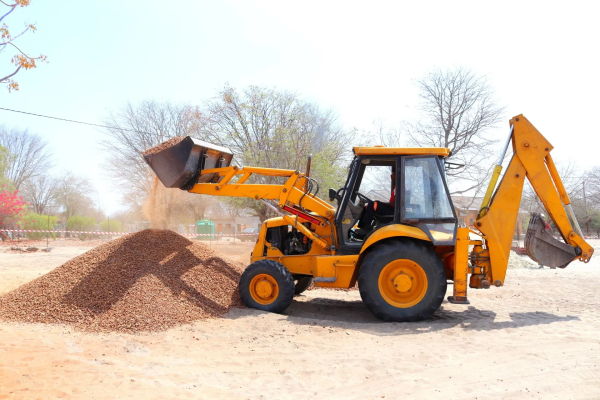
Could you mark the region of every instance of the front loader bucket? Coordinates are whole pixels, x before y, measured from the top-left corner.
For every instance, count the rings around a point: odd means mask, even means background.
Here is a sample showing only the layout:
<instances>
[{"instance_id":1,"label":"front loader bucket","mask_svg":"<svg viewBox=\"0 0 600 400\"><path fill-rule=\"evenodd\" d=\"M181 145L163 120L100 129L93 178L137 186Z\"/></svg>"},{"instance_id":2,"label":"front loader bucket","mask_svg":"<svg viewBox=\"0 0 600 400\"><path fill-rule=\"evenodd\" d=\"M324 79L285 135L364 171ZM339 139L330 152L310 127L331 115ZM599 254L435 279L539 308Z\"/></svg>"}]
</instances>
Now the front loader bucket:
<instances>
[{"instance_id":1,"label":"front loader bucket","mask_svg":"<svg viewBox=\"0 0 600 400\"><path fill-rule=\"evenodd\" d=\"M561 242L553 237L546 229L545 223L539 213L532 213L525 239L525 248L527 253L531 259L544 266L564 268L577 256L574 247L566 243Z\"/></svg>"},{"instance_id":2,"label":"front loader bucket","mask_svg":"<svg viewBox=\"0 0 600 400\"><path fill-rule=\"evenodd\" d=\"M179 141L172 139L143 153L144 159L166 188L179 188L183 190L189 190L197 183L217 183L220 178L218 174L201 174L202 170L217 168L228 167L233 157L232 153L229 149L198 140L187 136Z\"/></svg>"}]
</instances>

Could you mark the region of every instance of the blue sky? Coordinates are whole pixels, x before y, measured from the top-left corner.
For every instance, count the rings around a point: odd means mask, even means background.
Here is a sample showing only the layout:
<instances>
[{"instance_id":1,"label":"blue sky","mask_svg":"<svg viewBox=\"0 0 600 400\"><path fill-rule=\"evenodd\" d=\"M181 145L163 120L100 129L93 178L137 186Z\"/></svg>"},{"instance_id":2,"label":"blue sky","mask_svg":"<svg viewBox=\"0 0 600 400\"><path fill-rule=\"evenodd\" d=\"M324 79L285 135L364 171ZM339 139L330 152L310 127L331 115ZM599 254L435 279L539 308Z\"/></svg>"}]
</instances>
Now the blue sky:
<instances>
[{"instance_id":1,"label":"blue sky","mask_svg":"<svg viewBox=\"0 0 600 400\"><path fill-rule=\"evenodd\" d=\"M56 1L33 0L30 7L16 10L7 20L13 29L25 22L37 23L38 31L17 41L27 53L48 55L49 63L16 76L22 90L10 94L0 89L0 107L97 123L126 102L153 99L201 104L227 82L236 88L254 84L293 90L323 106L336 109L343 125L369 129L373 120L384 119L390 124L413 118L418 100L413 81L434 67L464 66L486 75L506 109L506 119L523 112L556 148L553 154L559 160L574 159L584 167L600 165L596 151L600 144L597 116L599 106L600 78L598 7L596 2L486 2L314 1L292 2L258 1ZM101 166L105 158L97 143L104 137L100 129L0 111L0 123L29 129L42 135L51 144L55 157L56 171L70 170L88 177L102 209L112 214L121 204ZM9 68L10 51L0 54L0 74ZM508 127L498 127L497 135L504 138Z\"/></svg>"}]
</instances>

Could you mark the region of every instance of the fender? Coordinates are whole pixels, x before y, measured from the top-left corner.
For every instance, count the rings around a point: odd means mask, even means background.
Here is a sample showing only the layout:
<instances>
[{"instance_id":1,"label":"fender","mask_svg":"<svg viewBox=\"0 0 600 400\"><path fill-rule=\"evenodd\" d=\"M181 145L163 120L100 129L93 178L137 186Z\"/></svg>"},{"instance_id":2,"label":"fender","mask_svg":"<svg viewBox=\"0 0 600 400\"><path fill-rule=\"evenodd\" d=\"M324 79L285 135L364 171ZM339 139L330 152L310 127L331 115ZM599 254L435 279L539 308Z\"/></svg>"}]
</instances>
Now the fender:
<instances>
[{"instance_id":1,"label":"fender","mask_svg":"<svg viewBox=\"0 0 600 400\"><path fill-rule=\"evenodd\" d=\"M431 242L431 241L427 234L420 229L412 226L397 224L390 224L392 225L387 225L379 229L372 233L361 249L360 254L366 251L369 247L382 240L392 237L408 237Z\"/></svg>"}]
</instances>

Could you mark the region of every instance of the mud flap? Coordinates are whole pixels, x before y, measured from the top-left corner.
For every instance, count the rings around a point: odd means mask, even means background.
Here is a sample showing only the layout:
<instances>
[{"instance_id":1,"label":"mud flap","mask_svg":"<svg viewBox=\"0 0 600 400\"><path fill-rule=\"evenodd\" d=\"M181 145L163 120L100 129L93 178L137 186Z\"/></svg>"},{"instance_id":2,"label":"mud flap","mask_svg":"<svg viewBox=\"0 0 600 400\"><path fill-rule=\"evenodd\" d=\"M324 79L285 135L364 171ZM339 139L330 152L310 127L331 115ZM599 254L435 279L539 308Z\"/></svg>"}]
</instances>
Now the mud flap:
<instances>
[{"instance_id":1,"label":"mud flap","mask_svg":"<svg viewBox=\"0 0 600 400\"><path fill-rule=\"evenodd\" d=\"M564 268L578 256L575 248L554 238L551 234L546 231L545 223L539 213L532 213L525 239L525 249L530 258L539 264L550 267Z\"/></svg>"}]
</instances>

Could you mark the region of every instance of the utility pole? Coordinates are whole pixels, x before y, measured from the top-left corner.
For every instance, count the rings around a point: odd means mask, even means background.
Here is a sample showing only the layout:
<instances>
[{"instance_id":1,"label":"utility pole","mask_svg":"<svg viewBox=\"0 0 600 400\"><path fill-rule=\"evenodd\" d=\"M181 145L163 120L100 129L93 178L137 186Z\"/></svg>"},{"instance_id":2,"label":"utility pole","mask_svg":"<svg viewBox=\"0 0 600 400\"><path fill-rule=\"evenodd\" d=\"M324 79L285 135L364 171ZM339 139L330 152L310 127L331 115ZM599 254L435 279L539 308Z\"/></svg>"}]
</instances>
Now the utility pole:
<instances>
[{"instance_id":1,"label":"utility pole","mask_svg":"<svg viewBox=\"0 0 600 400\"><path fill-rule=\"evenodd\" d=\"M585 188L585 181L582 181L583 194L584 202L585 217L586 229L586 233L589 237L589 221L587 207L587 202Z\"/></svg>"}]
</instances>

